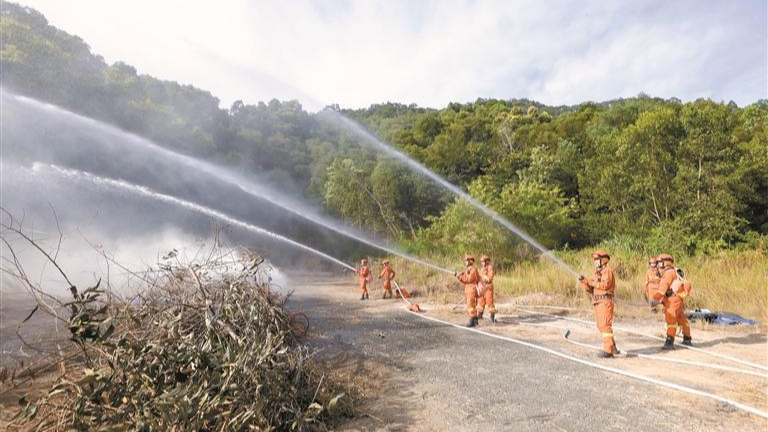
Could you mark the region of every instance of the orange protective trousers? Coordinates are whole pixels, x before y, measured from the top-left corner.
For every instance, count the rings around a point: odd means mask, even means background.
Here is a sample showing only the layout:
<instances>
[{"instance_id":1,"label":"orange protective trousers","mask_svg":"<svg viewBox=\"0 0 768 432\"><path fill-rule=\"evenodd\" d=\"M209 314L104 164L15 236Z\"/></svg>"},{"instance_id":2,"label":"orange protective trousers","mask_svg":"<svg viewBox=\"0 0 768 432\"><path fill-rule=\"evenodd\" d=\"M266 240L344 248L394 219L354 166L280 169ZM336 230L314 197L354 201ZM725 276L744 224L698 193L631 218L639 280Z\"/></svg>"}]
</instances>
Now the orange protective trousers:
<instances>
[{"instance_id":1,"label":"orange protective trousers","mask_svg":"<svg viewBox=\"0 0 768 432\"><path fill-rule=\"evenodd\" d=\"M613 335L612 326L614 311L614 300L612 298L599 300L593 304L596 321L596 325L601 334L603 342L603 350L606 352L616 354L617 352Z\"/></svg>"},{"instance_id":2,"label":"orange protective trousers","mask_svg":"<svg viewBox=\"0 0 768 432\"><path fill-rule=\"evenodd\" d=\"M494 300L494 290L493 285L486 284L485 291L483 295L479 296L477 304L478 312L483 314L486 304L490 313L496 313L496 310Z\"/></svg>"},{"instance_id":3,"label":"orange protective trousers","mask_svg":"<svg viewBox=\"0 0 768 432\"><path fill-rule=\"evenodd\" d=\"M368 281L366 280L361 280L359 283L360 290L361 294L367 294L368 292Z\"/></svg>"},{"instance_id":4,"label":"orange protective trousers","mask_svg":"<svg viewBox=\"0 0 768 432\"><path fill-rule=\"evenodd\" d=\"M477 291L475 287L471 285L465 285L464 289L466 302L467 310L471 318L472 317L477 317Z\"/></svg>"},{"instance_id":5,"label":"orange protective trousers","mask_svg":"<svg viewBox=\"0 0 768 432\"><path fill-rule=\"evenodd\" d=\"M482 268L480 270L480 286L484 288L481 292L478 302L478 312L482 314L487 304L490 313L495 314L496 312L494 300L494 291L493 280L495 276L495 272L493 266L488 263L484 263Z\"/></svg>"},{"instance_id":6,"label":"orange protective trousers","mask_svg":"<svg viewBox=\"0 0 768 432\"><path fill-rule=\"evenodd\" d=\"M467 310L469 315L474 318L477 317L477 290L476 286L479 280L479 274L477 269L473 264L467 267L466 271L457 275L459 281L464 284L464 288Z\"/></svg>"},{"instance_id":7,"label":"orange protective trousers","mask_svg":"<svg viewBox=\"0 0 768 432\"><path fill-rule=\"evenodd\" d=\"M691 337L691 332L690 327L686 316L684 312L684 301L682 297L676 296L664 298L663 302L666 325L666 334L668 337L675 338L678 328L682 328L683 335L686 337Z\"/></svg>"}]
</instances>

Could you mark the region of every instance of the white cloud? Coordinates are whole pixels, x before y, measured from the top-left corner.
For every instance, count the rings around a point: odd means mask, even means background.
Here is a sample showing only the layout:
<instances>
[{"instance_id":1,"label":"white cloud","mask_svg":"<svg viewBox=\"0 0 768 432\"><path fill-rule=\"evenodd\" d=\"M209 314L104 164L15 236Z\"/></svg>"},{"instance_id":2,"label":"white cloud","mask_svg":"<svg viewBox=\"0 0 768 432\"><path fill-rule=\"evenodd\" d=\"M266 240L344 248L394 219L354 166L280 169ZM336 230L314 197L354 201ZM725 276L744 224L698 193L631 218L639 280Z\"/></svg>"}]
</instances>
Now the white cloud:
<instances>
[{"instance_id":1,"label":"white cloud","mask_svg":"<svg viewBox=\"0 0 768 432\"><path fill-rule=\"evenodd\" d=\"M479 97L513 98L527 97L551 104L567 104L647 93L686 100L705 97L747 104L768 96L766 2L750 0L735 3L691 0L673 2L533 1L330 1L252 2L243 0L214 3L182 0L115 2L99 0L21 0L43 12L53 24L82 37L109 61L122 60L153 76L192 84L211 91L227 105L238 98L250 102L278 97L356 107L389 100L438 107L452 101L469 101Z\"/></svg>"}]
</instances>

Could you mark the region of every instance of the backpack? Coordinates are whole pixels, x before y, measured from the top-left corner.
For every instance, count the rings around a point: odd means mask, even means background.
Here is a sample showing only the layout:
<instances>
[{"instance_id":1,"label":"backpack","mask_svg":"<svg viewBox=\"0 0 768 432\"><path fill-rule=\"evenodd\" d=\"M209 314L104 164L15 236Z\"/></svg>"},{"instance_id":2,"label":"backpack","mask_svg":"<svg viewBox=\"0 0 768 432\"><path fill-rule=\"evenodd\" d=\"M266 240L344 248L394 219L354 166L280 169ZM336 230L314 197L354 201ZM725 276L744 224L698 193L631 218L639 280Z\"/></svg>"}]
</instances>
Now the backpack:
<instances>
[{"instance_id":1,"label":"backpack","mask_svg":"<svg viewBox=\"0 0 768 432\"><path fill-rule=\"evenodd\" d=\"M684 277L685 275L684 270L675 268L676 278L673 282L670 288L674 293L683 297L687 297L691 294L692 288L691 282Z\"/></svg>"}]
</instances>

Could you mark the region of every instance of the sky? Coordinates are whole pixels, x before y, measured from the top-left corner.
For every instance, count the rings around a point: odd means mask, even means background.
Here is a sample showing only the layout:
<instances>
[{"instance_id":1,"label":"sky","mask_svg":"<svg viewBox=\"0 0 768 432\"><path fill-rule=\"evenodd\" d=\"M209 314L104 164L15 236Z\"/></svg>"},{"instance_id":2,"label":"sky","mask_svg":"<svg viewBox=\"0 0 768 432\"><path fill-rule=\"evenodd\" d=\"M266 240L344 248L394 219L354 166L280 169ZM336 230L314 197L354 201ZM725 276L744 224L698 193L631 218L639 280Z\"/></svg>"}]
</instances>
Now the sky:
<instances>
[{"instance_id":1,"label":"sky","mask_svg":"<svg viewBox=\"0 0 768 432\"><path fill-rule=\"evenodd\" d=\"M239 99L247 103L273 99L298 99L311 109L334 103L353 109L387 101L439 108L451 102L469 102L481 98L528 98L552 105L573 104L646 94L686 101L704 97L744 105L768 98L768 3L764 0L640 0L542 0L490 1L324 0L256 1L141 0L123 1L86 0L17 0L42 12L54 26L81 37L108 62L122 61L136 67L138 72L203 88L221 99L222 108Z\"/></svg>"}]
</instances>

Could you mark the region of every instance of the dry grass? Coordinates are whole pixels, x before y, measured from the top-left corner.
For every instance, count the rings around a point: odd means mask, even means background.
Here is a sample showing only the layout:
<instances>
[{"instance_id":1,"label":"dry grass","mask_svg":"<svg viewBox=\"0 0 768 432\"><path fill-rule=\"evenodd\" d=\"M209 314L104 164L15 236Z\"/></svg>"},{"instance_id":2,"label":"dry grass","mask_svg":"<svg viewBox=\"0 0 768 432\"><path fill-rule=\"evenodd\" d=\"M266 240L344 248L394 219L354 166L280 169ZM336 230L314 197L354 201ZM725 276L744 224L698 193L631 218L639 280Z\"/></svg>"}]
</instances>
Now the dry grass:
<instances>
[{"instance_id":1,"label":"dry grass","mask_svg":"<svg viewBox=\"0 0 768 432\"><path fill-rule=\"evenodd\" d=\"M768 317L768 255L761 249L741 251L725 251L715 255L684 257L675 265L684 269L693 286L694 292L687 305L689 309L700 308L737 313L745 317L765 321ZM518 297L538 293L553 294L567 303L577 303L583 301L584 295L579 285L568 272L546 260L521 263L516 266L498 271L495 286L498 294ZM436 272L400 259L392 258L400 279L435 300L457 301L461 292L452 276ZM611 265L617 275L617 297L630 304L642 305L644 301L642 290L647 264L647 257L638 252L620 252L614 252ZM587 275L591 272L590 250L559 253L560 257L573 268ZM432 257L429 261L450 269L462 270L461 256L452 262L442 257Z\"/></svg>"}]
</instances>

